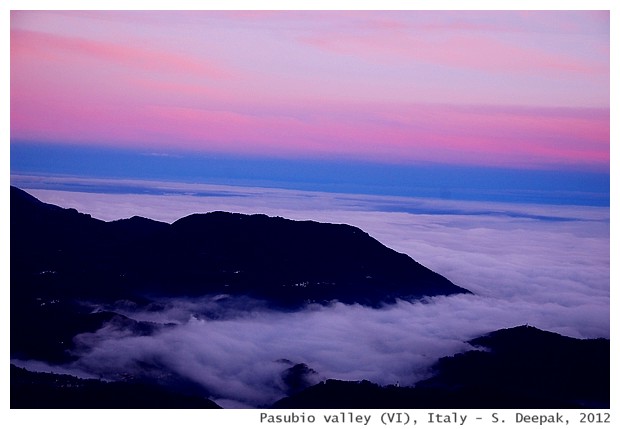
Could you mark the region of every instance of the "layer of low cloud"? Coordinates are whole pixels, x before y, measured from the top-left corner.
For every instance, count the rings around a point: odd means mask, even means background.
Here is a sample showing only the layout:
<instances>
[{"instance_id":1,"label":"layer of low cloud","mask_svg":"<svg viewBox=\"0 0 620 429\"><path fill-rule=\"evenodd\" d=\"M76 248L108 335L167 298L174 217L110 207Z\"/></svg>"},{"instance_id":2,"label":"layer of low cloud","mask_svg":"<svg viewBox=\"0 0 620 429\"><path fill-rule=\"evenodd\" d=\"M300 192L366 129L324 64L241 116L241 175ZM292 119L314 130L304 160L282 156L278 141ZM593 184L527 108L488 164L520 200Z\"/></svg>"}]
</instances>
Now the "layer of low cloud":
<instances>
[{"instance_id":1,"label":"layer of low cloud","mask_svg":"<svg viewBox=\"0 0 620 429\"><path fill-rule=\"evenodd\" d=\"M492 330L525 324L579 338L610 337L610 244L609 209L597 207L537 206L444 201L294 192L265 189L237 189L221 187L210 196L195 196L197 189L178 185L169 196L78 193L35 189L31 193L47 202L73 207L106 220L140 215L170 222L189 213L223 210L247 213L259 212L291 218L353 224L363 229L383 243L409 256L476 294L440 297L417 303L401 302L379 309L337 303L289 313L273 312L256 303L220 297L205 297L190 301L177 298L163 303L158 312L120 302L114 309L134 319L173 324L149 336L139 336L112 324L95 333L78 335L79 359L68 369L117 379L121 374L159 371L200 385L220 404L229 407L260 407L283 397L287 391L281 374L293 364L304 363L317 372L311 381L333 378L348 380L366 379L377 383L410 385L430 375L429 368L440 357L468 350L467 340Z\"/></svg>"},{"instance_id":2,"label":"layer of low cloud","mask_svg":"<svg viewBox=\"0 0 620 429\"><path fill-rule=\"evenodd\" d=\"M430 367L438 358L471 349L464 341L493 330L527 323L546 329L576 334L583 329L604 334L606 300L600 299L570 307L547 302L536 305L524 299L500 299L467 295L434 298L422 303L401 302L379 309L336 303L291 313L280 313L258 308L231 312L228 304L217 313L218 303L206 297L197 302L178 300L169 302L164 312L156 313L124 311L126 315L142 320L177 323L174 327L168 327L151 336L137 336L127 330L110 325L95 333L83 334L76 338L81 356L72 368L113 379L156 371L191 381L203 387L217 402L231 406L254 407L267 405L284 396L287 388L282 378L283 372L294 364L304 363L317 372L314 382L330 378L349 380L369 380L383 385L390 384L412 385L430 375Z\"/></svg>"}]
</instances>

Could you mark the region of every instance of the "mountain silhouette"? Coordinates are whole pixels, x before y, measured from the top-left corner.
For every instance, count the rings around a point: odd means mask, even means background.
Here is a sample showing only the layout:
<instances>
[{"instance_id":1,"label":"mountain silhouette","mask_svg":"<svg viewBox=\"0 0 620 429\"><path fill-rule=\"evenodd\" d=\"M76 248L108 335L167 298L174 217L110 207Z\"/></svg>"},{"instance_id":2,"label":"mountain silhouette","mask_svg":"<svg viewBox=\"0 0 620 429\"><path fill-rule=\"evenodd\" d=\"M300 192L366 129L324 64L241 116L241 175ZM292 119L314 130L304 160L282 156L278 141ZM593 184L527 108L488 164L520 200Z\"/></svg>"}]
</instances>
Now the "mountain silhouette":
<instances>
[{"instance_id":1,"label":"mountain silhouette","mask_svg":"<svg viewBox=\"0 0 620 429\"><path fill-rule=\"evenodd\" d=\"M214 409L221 408L216 403L197 394L186 394L152 383L128 381L109 382L93 379L83 379L69 375L28 371L11 364L10 377L11 381L10 400L11 409L112 409Z\"/></svg>"},{"instance_id":2,"label":"mountain silhouette","mask_svg":"<svg viewBox=\"0 0 620 429\"><path fill-rule=\"evenodd\" d=\"M435 375L410 387L380 386L365 380L355 381L327 380L274 403L273 408L326 409L332 408L349 409L396 408L407 409L458 409L547 408L551 409L574 408L610 408L610 342L606 339L576 339L545 331L527 325L496 331L471 340L470 344L481 348L441 359L434 366Z\"/></svg>"},{"instance_id":3,"label":"mountain silhouette","mask_svg":"<svg viewBox=\"0 0 620 429\"><path fill-rule=\"evenodd\" d=\"M146 304L158 299L212 295L247 296L275 309L294 310L310 303L327 303L332 301L377 306L400 299L413 300L428 296L470 293L405 255L388 248L361 230L352 226L304 221L294 221L276 217L218 212L190 215L170 224L139 217L106 222L78 212L42 202L18 188L11 187L10 204L11 356L24 359L34 358L59 363L73 359L68 351L73 337L81 332L94 332L115 317L118 322L120 316L112 312L94 312L83 303L109 303L124 301ZM144 330L157 328L140 326Z\"/></svg>"},{"instance_id":4,"label":"mountain silhouette","mask_svg":"<svg viewBox=\"0 0 620 429\"><path fill-rule=\"evenodd\" d=\"M475 392L484 392L489 399L505 396L509 393L516 398L527 398L530 402L548 404L548 408L572 408L581 407L608 408L610 391L610 342L606 339L575 339L525 325L514 328L498 330L468 342L479 349L439 360L435 367L437 375L416 385L417 387L430 389L460 386L461 393L472 398ZM554 400L559 404L552 407Z\"/></svg>"},{"instance_id":5,"label":"mountain silhouette","mask_svg":"<svg viewBox=\"0 0 620 429\"><path fill-rule=\"evenodd\" d=\"M21 190L11 187L11 292L42 294L50 298L123 299L132 296L158 295L167 296L218 294L246 295L286 307L293 307L312 302L337 301L375 305L400 299L417 299L425 296L446 295L469 292L419 264L408 256L389 249L358 228L347 225L328 224L311 221L295 221L263 215L248 215L220 212L190 215L170 224L138 217L110 222L98 220L74 210L43 203Z\"/></svg>"}]
</instances>

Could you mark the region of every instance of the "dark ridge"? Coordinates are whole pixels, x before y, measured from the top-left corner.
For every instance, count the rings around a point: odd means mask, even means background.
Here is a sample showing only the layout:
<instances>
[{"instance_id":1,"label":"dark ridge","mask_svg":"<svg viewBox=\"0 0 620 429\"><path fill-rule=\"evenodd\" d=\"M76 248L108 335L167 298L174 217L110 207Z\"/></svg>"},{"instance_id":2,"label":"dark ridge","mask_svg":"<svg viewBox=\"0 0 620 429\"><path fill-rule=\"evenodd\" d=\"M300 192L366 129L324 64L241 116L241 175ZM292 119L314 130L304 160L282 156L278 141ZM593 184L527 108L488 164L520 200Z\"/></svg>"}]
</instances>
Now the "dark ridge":
<instances>
[{"instance_id":1,"label":"dark ridge","mask_svg":"<svg viewBox=\"0 0 620 429\"><path fill-rule=\"evenodd\" d=\"M43 203L17 188L11 187L11 291L20 297L32 299L41 297L98 300L135 299L146 296L197 296L211 294L247 295L286 308L295 308L311 302L325 303L333 300L375 306L398 299L417 299L427 296L469 293L438 274L422 266L409 257L386 247L359 229L352 226L295 221L263 215L245 215L220 212L190 215L175 222L171 225L139 217L111 222L104 222L78 212Z\"/></svg>"},{"instance_id":2,"label":"dark ridge","mask_svg":"<svg viewBox=\"0 0 620 429\"><path fill-rule=\"evenodd\" d=\"M562 409L575 407L560 400L549 398L538 400L513 394L509 392L493 393L482 390L473 390L425 389L412 387L382 386L365 380L359 381L343 381L330 379L313 386L296 395L290 396L274 403L271 408L276 409L436 409L542 409L550 408Z\"/></svg>"},{"instance_id":3,"label":"dark ridge","mask_svg":"<svg viewBox=\"0 0 620 429\"><path fill-rule=\"evenodd\" d=\"M79 334L95 332L108 324L112 324L119 329L123 329L135 335L150 335L163 326L148 322L139 322L111 311L95 311L89 306L67 300L50 299L52 300L37 299L21 302L17 301L12 296L11 319L11 330L10 345L12 358L25 360L32 359L40 360L56 364L66 363L75 360L75 352L74 337Z\"/></svg>"},{"instance_id":4,"label":"dark ridge","mask_svg":"<svg viewBox=\"0 0 620 429\"><path fill-rule=\"evenodd\" d=\"M119 232L134 235L138 238L145 238L152 234L160 233L166 230L169 224L162 222L153 220L139 216L134 216L130 218L117 220L110 222Z\"/></svg>"},{"instance_id":5,"label":"dark ridge","mask_svg":"<svg viewBox=\"0 0 620 429\"><path fill-rule=\"evenodd\" d=\"M482 349L440 359L435 367L437 376L416 385L429 388L462 386L466 389L496 393L502 393L508 390L516 395L543 402L549 398L554 398L567 404L566 408L592 407L609 408L610 382L610 342L606 339L575 339L525 325L518 327L496 331L470 341L471 344Z\"/></svg>"},{"instance_id":6,"label":"dark ridge","mask_svg":"<svg viewBox=\"0 0 620 429\"><path fill-rule=\"evenodd\" d=\"M272 408L329 409L395 408L404 409L529 409L541 409L610 408L610 342L606 339L574 339L528 326L521 326L493 332L470 341L471 345L484 346L485 350L476 350L440 359L434 368L436 375L411 387L381 386L366 381L358 382L331 380L320 383L275 403Z\"/></svg>"},{"instance_id":7,"label":"dark ridge","mask_svg":"<svg viewBox=\"0 0 620 429\"><path fill-rule=\"evenodd\" d=\"M288 395L296 394L313 385L312 379L316 377L318 373L304 363L300 363L292 366L283 372L281 378L286 387L286 391Z\"/></svg>"},{"instance_id":8,"label":"dark ridge","mask_svg":"<svg viewBox=\"0 0 620 429\"><path fill-rule=\"evenodd\" d=\"M10 204L11 356L23 359L40 359L57 363L71 360L72 337L83 332L93 332L108 322L113 314L91 314L95 304L113 303L119 300L146 303L158 298L215 295L248 296L274 308L293 310L310 303L327 303L334 300L376 306L402 299L416 299L428 296L469 292L419 264L408 256L389 249L359 229L352 226L293 221L264 215L247 215L219 212L191 215L169 224L140 217L105 222L77 212L41 202L18 188L11 187Z\"/></svg>"},{"instance_id":9,"label":"dark ridge","mask_svg":"<svg viewBox=\"0 0 620 429\"><path fill-rule=\"evenodd\" d=\"M140 382L108 382L92 379L82 379L74 376L49 373L33 372L11 365L10 380L10 408L15 409L188 409L207 409L221 408L215 402L200 396L182 394L157 385Z\"/></svg>"}]
</instances>

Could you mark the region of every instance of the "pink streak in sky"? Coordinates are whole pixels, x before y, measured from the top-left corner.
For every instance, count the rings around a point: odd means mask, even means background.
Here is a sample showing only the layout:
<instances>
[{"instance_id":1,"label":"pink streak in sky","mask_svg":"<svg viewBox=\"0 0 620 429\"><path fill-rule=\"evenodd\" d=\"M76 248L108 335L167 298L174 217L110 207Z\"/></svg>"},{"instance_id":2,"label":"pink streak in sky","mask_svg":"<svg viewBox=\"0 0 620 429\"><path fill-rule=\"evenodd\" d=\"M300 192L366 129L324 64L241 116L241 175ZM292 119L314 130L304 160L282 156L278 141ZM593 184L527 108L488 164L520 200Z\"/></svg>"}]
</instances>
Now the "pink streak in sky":
<instances>
[{"instance_id":1,"label":"pink streak in sky","mask_svg":"<svg viewBox=\"0 0 620 429\"><path fill-rule=\"evenodd\" d=\"M216 79L228 78L232 72L211 64L206 60L187 57L171 52L158 52L147 49L140 49L122 45L61 36L30 31L13 30L10 35L13 42L13 48L23 55L40 56L46 57L51 60L61 61L65 59L70 60L87 59L91 58L102 63L109 63L134 69L153 72L157 70L174 73L180 70L191 73Z\"/></svg>"},{"instance_id":2,"label":"pink streak in sky","mask_svg":"<svg viewBox=\"0 0 620 429\"><path fill-rule=\"evenodd\" d=\"M154 147L161 151L190 150L285 157L332 157L402 163L434 162L531 168L566 167L609 169L609 13L584 11L508 12L359 12L249 11L229 12L19 11L11 13L11 140L143 148Z\"/></svg>"},{"instance_id":3,"label":"pink streak in sky","mask_svg":"<svg viewBox=\"0 0 620 429\"><path fill-rule=\"evenodd\" d=\"M324 34L311 38L302 39L302 41L317 47L344 55L349 54L389 63L394 58L399 58L448 67L479 70L490 73L499 72L512 74L513 73L569 72L599 75L604 75L608 71L605 64L591 64L582 62L565 55L553 53L534 47L525 48L479 36L453 36L443 37L436 40L408 37L397 32L390 32L386 34L370 34L363 38L355 35Z\"/></svg>"}]
</instances>

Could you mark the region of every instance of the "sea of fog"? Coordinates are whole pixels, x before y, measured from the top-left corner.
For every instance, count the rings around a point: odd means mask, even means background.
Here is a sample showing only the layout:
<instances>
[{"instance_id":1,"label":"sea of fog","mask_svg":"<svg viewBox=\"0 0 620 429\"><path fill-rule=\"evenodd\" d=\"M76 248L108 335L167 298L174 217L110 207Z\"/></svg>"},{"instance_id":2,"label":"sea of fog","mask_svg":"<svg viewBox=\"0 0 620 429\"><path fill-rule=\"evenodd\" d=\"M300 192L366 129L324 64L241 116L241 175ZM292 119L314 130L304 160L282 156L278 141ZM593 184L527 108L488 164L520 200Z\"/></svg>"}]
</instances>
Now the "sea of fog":
<instances>
[{"instance_id":1,"label":"sea of fog","mask_svg":"<svg viewBox=\"0 0 620 429\"><path fill-rule=\"evenodd\" d=\"M220 406L251 408L270 404L287 394L281 373L293 364L305 363L316 372L309 374L309 383L331 378L346 380L368 380L381 384L411 385L430 375L430 366L441 357L470 349L466 341L489 331L526 324L577 338L610 337L610 212L608 207L537 205L424 199L293 191L287 190L158 182L63 179L40 181L36 178L18 177L11 181L44 202L74 208L106 221L138 215L170 223L188 214L220 210L250 214L259 213L293 219L349 224L359 227L389 247L405 254L475 294L433 298L417 303L401 302L378 309L338 303L287 313L275 312L247 302L222 300L208 296L193 300L173 299L162 304L158 313L126 305L114 309L137 320L174 323L151 336L137 336L111 324L94 333L80 335L74 340L80 347L80 359L61 369L38 362L13 362L34 369L114 378L114 374L144 371L145 366L169 372L207 389Z\"/></svg>"}]
</instances>

